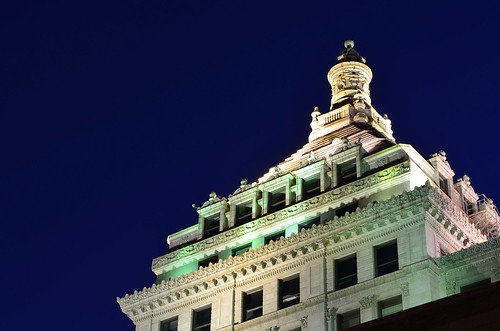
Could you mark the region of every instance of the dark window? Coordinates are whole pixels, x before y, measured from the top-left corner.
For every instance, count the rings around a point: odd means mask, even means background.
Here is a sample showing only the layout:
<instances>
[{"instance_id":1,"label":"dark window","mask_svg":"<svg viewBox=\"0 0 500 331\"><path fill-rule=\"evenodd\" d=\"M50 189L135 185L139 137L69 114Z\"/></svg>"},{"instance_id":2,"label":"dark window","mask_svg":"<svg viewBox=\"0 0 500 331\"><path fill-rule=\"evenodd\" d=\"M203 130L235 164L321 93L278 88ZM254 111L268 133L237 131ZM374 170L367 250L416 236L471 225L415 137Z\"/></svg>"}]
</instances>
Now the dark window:
<instances>
[{"instance_id":1,"label":"dark window","mask_svg":"<svg viewBox=\"0 0 500 331\"><path fill-rule=\"evenodd\" d=\"M261 316L263 312L262 308L263 304L263 294L262 290L258 290L250 293L243 293L243 320L245 321Z\"/></svg>"},{"instance_id":2,"label":"dark window","mask_svg":"<svg viewBox=\"0 0 500 331\"><path fill-rule=\"evenodd\" d=\"M441 190L449 196L448 182L449 181L441 177L439 179L439 183Z\"/></svg>"},{"instance_id":3,"label":"dark window","mask_svg":"<svg viewBox=\"0 0 500 331\"><path fill-rule=\"evenodd\" d=\"M209 307L193 311L193 326L192 330L195 331L210 331L211 315L211 306L209 306Z\"/></svg>"},{"instance_id":4,"label":"dark window","mask_svg":"<svg viewBox=\"0 0 500 331\"><path fill-rule=\"evenodd\" d=\"M379 317L383 317L386 316L402 311L402 298L401 296L397 296L383 301L378 302L378 307Z\"/></svg>"},{"instance_id":5,"label":"dark window","mask_svg":"<svg viewBox=\"0 0 500 331\"><path fill-rule=\"evenodd\" d=\"M289 307L299 303L300 301L300 279L298 275L294 277L286 280L279 280L279 309L281 309Z\"/></svg>"},{"instance_id":6,"label":"dark window","mask_svg":"<svg viewBox=\"0 0 500 331\"><path fill-rule=\"evenodd\" d=\"M304 184L303 195L306 198L312 197L317 195L321 192L320 179L319 177L314 177L304 180Z\"/></svg>"},{"instance_id":7,"label":"dark window","mask_svg":"<svg viewBox=\"0 0 500 331\"><path fill-rule=\"evenodd\" d=\"M198 267L205 267L209 266L210 263L214 264L218 262L218 255L214 255L199 261L198 263Z\"/></svg>"},{"instance_id":8,"label":"dark window","mask_svg":"<svg viewBox=\"0 0 500 331\"><path fill-rule=\"evenodd\" d=\"M264 239L264 243L265 245L269 244L271 240L274 242L275 242L281 238L281 237L285 237L285 231L280 231L282 232L275 233L271 235L265 237Z\"/></svg>"},{"instance_id":9,"label":"dark window","mask_svg":"<svg viewBox=\"0 0 500 331\"><path fill-rule=\"evenodd\" d=\"M252 220L252 208L251 204L237 205L236 223L241 225Z\"/></svg>"},{"instance_id":10,"label":"dark window","mask_svg":"<svg viewBox=\"0 0 500 331\"><path fill-rule=\"evenodd\" d=\"M214 235L218 233L219 232L220 220L219 215L217 215L205 219L205 223L204 236L206 237Z\"/></svg>"},{"instance_id":11,"label":"dark window","mask_svg":"<svg viewBox=\"0 0 500 331\"><path fill-rule=\"evenodd\" d=\"M358 280L357 279L357 262L356 255L355 255L335 261L335 290L339 290L357 284Z\"/></svg>"},{"instance_id":12,"label":"dark window","mask_svg":"<svg viewBox=\"0 0 500 331\"><path fill-rule=\"evenodd\" d=\"M285 191L274 191L276 192L269 193L269 204L268 208L269 212L273 212L282 209L286 206L286 196Z\"/></svg>"},{"instance_id":13,"label":"dark window","mask_svg":"<svg viewBox=\"0 0 500 331\"><path fill-rule=\"evenodd\" d=\"M460 292L465 292L479 288L492 283L490 278L488 278L477 282L476 282L460 287Z\"/></svg>"},{"instance_id":14,"label":"dark window","mask_svg":"<svg viewBox=\"0 0 500 331\"><path fill-rule=\"evenodd\" d=\"M299 232L303 229L308 229L315 225L317 226L321 224L321 220L320 217L316 217L316 218L311 219L301 224L299 224Z\"/></svg>"},{"instance_id":15,"label":"dark window","mask_svg":"<svg viewBox=\"0 0 500 331\"><path fill-rule=\"evenodd\" d=\"M339 181L339 183L344 183L349 182L357 178L356 160L352 160L350 161L346 162L337 165Z\"/></svg>"},{"instance_id":16,"label":"dark window","mask_svg":"<svg viewBox=\"0 0 500 331\"><path fill-rule=\"evenodd\" d=\"M177 331L178 329L178 320L176 316L175 318L174 318L164 321L161 322L161 326L160 331Z\"/></svg>"},{"instance_id":17,"label":"dark window","mask_svg":"<svg viewBox=\"0 0 500 331\"><path fill-rule=\"evenodd\" d=\"M399 269L398 259L397 242L393 242L375 247L376 271L376 277L391 273Z\"/></svg>"},{"instance_id":18,"label":"dark window","mask_svg":"<svg viewBox=\"0 0 500 331\"><path fill-rule=\"evenodd\" d=\"M358 207L359 203L357 201L350 204L346 205L340 207L335 210L335 216L340 217L344 216L346 213L347 212L352 213L356 211Z\"/></svg>"},{"instance_id":19,"label":"dark window","mask_svg":"<svg viewBox=\"0 0 500 331\"><path fill-rule=\"evenodd\" d=\"M337 315L337 322L338 330L344 330L346 329L360 324L360 311L361 310L358 309L351 311Z\"/></svg>"},{"instance_id":20,"label":"dark window","mask_svg":"<svg viewBox=\"0 0 500 331\"><path fill-rule=\"evenodd\" d=\"M252 246L251 242L250 244L249 244L242 246L239 247L232 250L231 254L232 256L236 256L241 255L250 250Z\"/></svg>"}]
</instances>

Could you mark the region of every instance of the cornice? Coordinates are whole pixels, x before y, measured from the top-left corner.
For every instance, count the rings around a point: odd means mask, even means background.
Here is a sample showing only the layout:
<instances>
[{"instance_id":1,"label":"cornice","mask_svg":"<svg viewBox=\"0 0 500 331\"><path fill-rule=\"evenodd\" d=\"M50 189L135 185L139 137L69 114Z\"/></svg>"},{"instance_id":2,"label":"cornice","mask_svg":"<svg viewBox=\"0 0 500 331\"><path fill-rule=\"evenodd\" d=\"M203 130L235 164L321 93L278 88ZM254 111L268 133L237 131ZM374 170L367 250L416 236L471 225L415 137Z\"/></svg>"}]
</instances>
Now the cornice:
<instances>
[{"instance_id":1,"label":"cornice","mask_svg":"<svg viewBox=\"0 0 500 331\"><path fill-rule=\"evenodd\" d=\"M434 259L435 263L441 268L445 268L454 266L458 266L462 264L468 264L467 260L471 258L477 259L479 257L483 255L491 255L491 251L500 251L500 238L495 238L469 247L453 253L448 254L442 257Z\"/></svg>"},{"instance_id":2,"label":"cornice","mask_svg":"<svg viewBox=\"0 0 500 331\"><path fill-rule=\"evenodd\" d=\"M117 300L124 312L135 321L152 316L158 316L166 312L204 299L219 293L231 290L233 286L241 286L293 269L309 261L321 258L325 253L326 246L328 256L344 249L375 240L423 222L426 209L425 202L430 186L424 186L358 210L357 212L332 220L321 226L314 226L310 229L305 230L243 254L200 269L187 275L138 291Z\"/></svg>"},{"instance_id":3,"label":"cornice","mask_svg":"<svg viewBox=\"0 0 500 331\"><path fill-rule=\"evenodd\" d=\"M329 191L317 196L295 204L277 212L270 214L217 235L197 242L188 246L154 259L152 263L152 270L157 274L161 273L161 269L167 265L183 258L210 248L216 247L225 243L243 236L248 233L256 231L313 208L315 208L326 205L367 188L392 180L410 171L409 161L402 163L378 172L369 176L360 179L354 182Z\"/></svg>"}]
</instances>

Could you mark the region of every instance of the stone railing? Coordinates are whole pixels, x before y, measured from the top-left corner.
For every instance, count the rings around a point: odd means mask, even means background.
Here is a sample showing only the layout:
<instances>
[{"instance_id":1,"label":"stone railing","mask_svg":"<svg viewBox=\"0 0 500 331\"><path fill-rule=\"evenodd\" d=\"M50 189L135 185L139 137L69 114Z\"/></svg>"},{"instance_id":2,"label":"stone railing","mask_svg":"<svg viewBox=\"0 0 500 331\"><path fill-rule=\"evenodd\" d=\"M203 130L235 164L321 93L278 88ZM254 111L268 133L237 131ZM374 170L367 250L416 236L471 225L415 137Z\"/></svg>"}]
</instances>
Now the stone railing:
<instances>
[{"instance_id":1,"label":"stone railing","mask_svg":"<svg viewBox=\"0 0 500 331\"><path fill-rule=\"evenodd\" d=\"M340 119L349 116L349 108L347 107L342 107L340 108L318 116L318 123L320 127L323 126L327 125Z\"/></svg>"}]
</instances>

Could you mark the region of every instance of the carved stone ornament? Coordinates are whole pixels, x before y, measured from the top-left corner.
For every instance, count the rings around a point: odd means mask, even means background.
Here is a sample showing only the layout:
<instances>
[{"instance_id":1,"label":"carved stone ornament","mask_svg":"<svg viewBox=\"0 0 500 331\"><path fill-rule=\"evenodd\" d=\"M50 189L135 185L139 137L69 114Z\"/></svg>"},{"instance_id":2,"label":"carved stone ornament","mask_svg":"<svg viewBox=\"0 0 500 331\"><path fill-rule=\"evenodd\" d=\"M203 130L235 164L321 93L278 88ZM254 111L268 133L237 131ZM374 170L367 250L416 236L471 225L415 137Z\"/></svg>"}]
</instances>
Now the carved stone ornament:
<instances>
[{"instance_id":1,"label":"carved stone ornament","mask_svg":"<svg viewBox=\"0 0 500 331\"><path fill-rule=\"evenodd\" d=\"M332 307L330 308L328 308L326 312L326 320L329 320L333 317L331 316L335 316L335 315L338 310L338 308Z\"/></svg>"},{"instance_id":2,"label":"carved stone ornament","mask_svg":"<svg viewBox=\"0 0 500 331\"><path fill-rule=\"evenodd\" d=\"M457 282L454 280L447 280L446 283L446 290L447 294L455 294L457 289Z\"/></svg>"},{"instance_id":3,"label":"carved stone ornament","mask_svg":"<svg viewBox=\"0 0 500 331\"><path fill-rule=\"evenodd\" d=\"M300 319L300 320L302 328L307 328L308 324L308 316L305 316Z\"/></svg>"},{"instance_id":4,"label":"carved stone ornament","mask_svg":"<svg viewBox=\"0 0 500 331\"><path fill-rule=\"evenodd\" d=\"M265 331L277 331L281 328L278 326L272 326L274 327L266 328Z\"/></svg>"},{"instance_id":5,"label":"carved stone ornament","mask_svg":"<svg viewBox=\"0 0 500 331\"><path fill-rule=\"evenodd\" d=\"M372 294L364 297L359 301L360 304L363 309L369 308L375 305L376 301L376 296Z\"/></svg>"}]
</instances>

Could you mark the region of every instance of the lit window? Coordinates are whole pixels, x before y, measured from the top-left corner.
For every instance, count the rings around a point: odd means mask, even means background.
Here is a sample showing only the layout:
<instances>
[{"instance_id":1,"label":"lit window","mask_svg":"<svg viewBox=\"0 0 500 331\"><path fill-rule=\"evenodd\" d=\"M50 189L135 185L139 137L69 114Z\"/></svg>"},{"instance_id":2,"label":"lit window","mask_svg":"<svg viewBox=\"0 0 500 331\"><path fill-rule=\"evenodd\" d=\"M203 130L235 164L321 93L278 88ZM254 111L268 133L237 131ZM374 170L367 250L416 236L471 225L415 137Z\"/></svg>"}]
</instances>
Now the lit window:
<instances>
[{"instance_id":1,"label":"lit window","mask_svg":"<svg viewBox=\"0 0 500 331\"><path fill-rule=\"evenodd\" d=\"M393 240L393 242L388 243L375 247L375 252L376 266L375 275L376 277L388 274L395 271L399 269L398 259L397 242Z\"/></svg>"},{"instance_id":2,"label":"lit window","mask_svg":"<svg viewBox=\"0 0 500 331\"><path fill-rule=\"evenodd\" d=\"M279 309L281 309L289 307L299 303L300 301L300 279L298 274L295 277L284 280L279 280Z\"/></svg>"},{"instance_id":3,"label":"lit window","mask_svg":"<svg viewBox=\"0 0 500 331\"><path fill-rule=\"evenodd\" d=\"M205 267L209 266L210 263L214 264L218 262L219 258L218 259L218 255L214 255L199 261L198 263L198 267Z\"/></svg>"},{"instance_id":4,"label":"lit window","mask_svg":"<svg viewBox=\"0 0 500 331\"><path fill-rule=\"evenodd\" d=\"M241 255L250 250L252 246L251 242L250 244L249 244L242 246L239 247L232 250L231 254L232 256L236 256Z\"/></svg>"},{"instance_id":5,"label":"lit window","mask_svg":"<svg viewBox=\"0 0 500 331\"><path fill-rule=\"evenodd\" d=\"M383 317L386 316L402 311L402 298L401 296L397 296L383 301L378 302L378 307L379 317Z\"/></svg>"},{"instance_id":6,"label":"lit window","mask_svg":"<svg viewBox=\"0 0 500 331\"><path fill-rule=\"evenodd\" d=\"M278 240L282 237L285 237L285 231L280 231L282 232L275 233L271 235L265 237L264 240L264 244L266 245L270 243L270 241L276 242Z\"/></svg>"},{"instance_id":7,"label":"lit window","mask_svg":"<svg viewBox=\"0 0 500 331\"><path fill-rule=\"evenodd\" d=\"M357 279L357 262L356 255L354 255L335 261L335 290L339 290L357 284L358 280Z\"/></svg>"},{"instance_id":8,"label":"lit window","mask_svg":"<svg viewBox=\"0 0 500 331\"><path fill-rule=\"evenodd\" d=\"M250 320L257 317L262 316L263 310L262 311L263 301L263 294L262 290L258 290L253 292L247 293L243 293L243 321Z\"/></svg>"},{"instance_id":9,"label":"lit window","mask_svg":"<svg viewBox=\"0 0 500 331\"><path fill-rule=\"evenodd\" d=\"M357 309L355 310L340 314L337 314L337 330L344 330L346 329L360 324L360 311L361 310Z\"/></svg>"},{"instance_id":10,"label":"lit window","mask_svg":"<svg viewBox=\"0 0 500 331\"><path fill-rule=\"evenodd\" d=\"M193 324L192 331L210 331L211 317L211 306L205 308L193 311Z\"/></svg>"},{"instance_id":11,"label":"lit window","mask_svg":"<svg viewBox=\"0 0 500 331\"><path fill-rule=\"evenodd\" d=\"M174 318L164 321L161 322L161 326L160 331L177 331L178 329L178 320L176 316L175 318Z\"/></svg>"},{"instance_id":12,"label":"lit window","mask_svg":"<svg viewBox=\"0 0 500 331\"><path fill-rule=\"evenodd\" d=\"M316 218L311 219L301 224L299 224L299 232L303 229L308 229L312 227L314 225L319 226L317 225L321 225L321 221L320 217L316 217Z\"/></svg>"}]
</instances>

